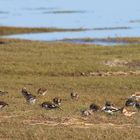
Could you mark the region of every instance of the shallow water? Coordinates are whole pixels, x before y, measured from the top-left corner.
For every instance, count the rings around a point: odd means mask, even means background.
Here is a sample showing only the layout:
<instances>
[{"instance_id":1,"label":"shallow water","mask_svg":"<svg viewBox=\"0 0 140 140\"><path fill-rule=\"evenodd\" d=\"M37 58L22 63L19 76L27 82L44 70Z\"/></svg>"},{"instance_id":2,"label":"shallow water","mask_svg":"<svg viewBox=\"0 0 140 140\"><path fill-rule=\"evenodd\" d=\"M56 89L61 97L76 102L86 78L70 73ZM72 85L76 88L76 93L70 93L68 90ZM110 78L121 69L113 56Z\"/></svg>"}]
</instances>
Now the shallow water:
<instances>
[{"instance_id":1,"label":"shallow water","mask_svg":"<svg viewBox=\"0 0 140 140\"><path fill-rule=\"evenodd\" d=\"M92 29L87 31L77 32L45 33L35 34L31 34L11 36L12 37L27 39L40 40L59 40L67 38L93 38L120 37L140 37L140 0L104 0L106 1L100 0L44 0L0 0L0 25L7 26L33 27L44 27L67 28L75 28Z\"/></svg>"}]
</instances>

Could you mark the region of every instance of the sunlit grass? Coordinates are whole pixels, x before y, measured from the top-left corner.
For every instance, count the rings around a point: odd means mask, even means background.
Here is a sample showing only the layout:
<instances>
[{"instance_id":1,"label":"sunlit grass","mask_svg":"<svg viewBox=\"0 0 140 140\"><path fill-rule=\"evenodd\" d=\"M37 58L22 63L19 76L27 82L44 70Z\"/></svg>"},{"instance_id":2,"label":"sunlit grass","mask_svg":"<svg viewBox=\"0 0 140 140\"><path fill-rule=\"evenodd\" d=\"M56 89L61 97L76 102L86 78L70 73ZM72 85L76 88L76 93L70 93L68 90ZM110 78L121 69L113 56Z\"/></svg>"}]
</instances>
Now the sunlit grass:
<instances>
[{"instance_id":1,"label":"sunlit grass","mask_svg":"<svg viewBox=\"0 0 140 140\"><path fill-rule=\"evenodd\" d=\"M38 122L44 122L51 119L55 122L63 123L65 118L81 118L80 111L88 107L93 102L101 106L103 106L106 100L110 100L118 107L122 107L125 101L120 99L125 98L134 92L140 90L140 78L136 76L115 76L103 77L97 76L93 77L91 76L87 77L80 74L83 72L110 71L128 71L132 70L135 71L140 69L139 67L130 67L126 66L118 67L109 67L102 63L106 60L120 59L121 60L140 60L140 45L133 45L110 47L102 47L91 45L81 45L69 43L57 43L37 42L17 40L7 39L0 39L6 44L0 44L0 90L5 90L9 92L6 96L0 96L0 100L7 102L10 105L6 108L3 108L0 112L0 138L19 139L59 139L57 140L66 139L72 139L81 140L90 139L119 140L117 139L126 140L139 140L140 136L138 127L140 124L140 113L138 112L132 117L128 118L119 113L111 116L101 112L99 112L86 119L86 122L96 125L88 128L69 125L70 126L57 125L59 126L51 126L36 124L38 125L32 125L29 123L23 123L26 121L36 120ZM63 99L61 106L62 110L45 110L40 107L41 102L52 100L56 95ZM37 96L37 101L35 105L28 105L25 101L20 92L23 86L26 86L31 92L33 94ZM48 93L43 97L37 95L36 90L42 86L48 87ZM80 97L78 101L72 101L69 94L71 90L77 91ZM123 125L130 124L131 126L122 127L110 126L109 123L117 125Z\"/></svg>"}]
</instances>

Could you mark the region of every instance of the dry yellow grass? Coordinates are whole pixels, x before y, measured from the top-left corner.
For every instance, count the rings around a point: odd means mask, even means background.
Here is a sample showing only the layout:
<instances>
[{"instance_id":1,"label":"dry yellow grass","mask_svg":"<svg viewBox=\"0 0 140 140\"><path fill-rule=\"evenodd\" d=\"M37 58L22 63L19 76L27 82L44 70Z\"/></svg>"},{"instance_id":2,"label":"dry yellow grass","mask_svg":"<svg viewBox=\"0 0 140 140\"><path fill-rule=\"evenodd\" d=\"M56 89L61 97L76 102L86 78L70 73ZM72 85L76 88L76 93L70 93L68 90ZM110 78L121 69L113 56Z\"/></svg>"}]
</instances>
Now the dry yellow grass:
<instances>
[{"instance_id":1,"label":"dry yellow grass","mask_svg":"<svg viewBox=\"0 0 140 140\"><path fill-rule=\"evenodd\" d=\"M121 98L125 98L132 94L135 91L140 91L139 82L140 84L140 78L134 75L124 76L110 76L106 77L96 76L81 76L82 72L89 73L87 72L108 71L138 71L140 67L119 66L111 67L107 66L102 63L106 60L119 59L128 61L129 60L140 60L140 45L134 45L111 47L102 47L90 45L78 45L70 43L57 43L37 42L17 40L7 39L0 39L6 44L0 44L0 90L5 90L9 92L8 94L0 97L0 100L7 102L9 106L0 110L0 139L28 139L32 140L46 139L53 140L57 139L60 140L65 139L86 140L84 139L95 140L139 140L140 138L140 114L136 109L137 113L132 117L126 117L119 113L115 114L111 116L101 112L96 113L89 117L83 119L80 115L81 110L89 107L90 103L94 102L102 106L103 106L106 100L111 100L115 105L119 107L123 106L124 102ZM40 104L44 101L53 100L51 99L56 96L63 98L62 107L63 110L45 110L40 107ZM37 96L37 101L35 105L28 105L20 93L22 86L26 86L31 92L33 94ZM42 97L36 95L37 89L42 86L48 87L48 93ZM72 101L69 94L72 89L78 92L80 97L78 101Z\"/></svg>"}]
</instances>

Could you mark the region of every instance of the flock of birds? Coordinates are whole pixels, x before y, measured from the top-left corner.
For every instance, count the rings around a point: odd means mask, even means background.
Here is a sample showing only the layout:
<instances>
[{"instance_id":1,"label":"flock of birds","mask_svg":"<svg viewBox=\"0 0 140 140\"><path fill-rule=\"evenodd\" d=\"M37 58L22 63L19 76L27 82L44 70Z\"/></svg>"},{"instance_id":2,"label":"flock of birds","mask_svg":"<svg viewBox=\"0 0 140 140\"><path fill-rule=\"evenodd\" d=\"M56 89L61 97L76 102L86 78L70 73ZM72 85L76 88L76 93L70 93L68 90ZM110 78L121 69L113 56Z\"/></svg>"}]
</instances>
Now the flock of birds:
<instances>
[{"instance_id":1,"label":"flock of birds","mask_svg":"<svg viewBox=\"0 0 140 140\"><path fill-rule=\"evenodd\" d=\"M82 116L88 116L93 114L94 112L101 111L105 112L112 115L113 114L117 112L121 112L122 113L126 116L131 116L135 114L137 112L135 111L130 111L129 109L130 107L135 108L139 110L140 108L140 92L136 92L130 96L129 97L124 100L126 100L123 106L124 107L119 108L115 107L110 101L106 101L105 105L102 107L94 103L90 104L88 109L82 110L81 113ZM41 104L41 107L47 109L54 109L58 108L62 110L60 106L61 105L62 99L58 97L54 97L52 101L46 101ZM26 88L27 87L23 87L21 91L22 96L24 97L27 103L31 104L35 104L36 100L36 96L31 94ZM37 91L38 94L41 95L45 95L47 93L47 89L45 88L39 88ZM79 95L75 92L71 92L70 95L71 99L73 100L77 100L79 99ZM2 101L0 101L0 109L4 108L5 107L9 105L6 102ZM9 92L4 91L0 91L0 96L7 94Z\"/></svg>"},{"instance_id":2,"label":"flock of birds","mask_svg":"<svg viewBox=\"0 0 140 140\"><path fill-rule=\"evenodd\" d=\"M135 111L130 111L126 108L128 108L128 106L125 105L124 107L120 108L114 107L114 106L111 102L107 101L105 104L105 106L101 108L97 105L95 104L91 104L89 107L89 109L83 110L82 113L83 116L88 116L93 114L93 112L102 111L103 111L111 115L117 112L120 112L126 116L130 116L129 117L136 113ZM135 107L139 109L140 109L140 104L138 104L134 103L136 104L132 107ZM129 105L129 108L131 106L133 105Z\"/></svg>"},{"instance_id":3,"label":"flock of birds","mask_svg":"<svg viewBox=\"0 0 140 140\"><path fill-rule=\"evenodd\" d=\"M53 109L57 108L61 109L60 106L60 105L62 101L62 99L58 97L54 97L52 101L47 101L42 103L41 106L42 108L49 109ZM28 91L26 87L23 87L21 91L21 95L25 98L26 102L30 104L35 104L36 100L36 96L32 94ZM40 87L37 91L38 95L42 95L43 96L47 93L47 89L43 87L41 89ZM77 93L73 92L71 92L71 99L78 100L79 95ZM0 101L0 109L4 108L5 107L9 105L5 102L3 101ZM0 91L0 96L4 95L8 93L7 91Z\"/></svg>"},{"instance_id":4,"label":"flock of birds","mask_svg":"<svg viewBox=\"0 0 140 140\"><path fill-rule=\"evenodd\" d=\"M110 101L106 101L105 105L102 108L96 104L94 104L94 103L90 105L88 109L83 110L82 113L83 116L87 116L91 115L95 112L100 111L102 111L111 115L117 112L119 112L129 117L135 114L137 112L135 111L131 111L133 107L134 108L135 108L139 110L140 108L140 92L136 92L130 96L128 98L127 97L125 102L123 106L124 107L119 108L114 106Z\"/></svg>"}]
</instances>

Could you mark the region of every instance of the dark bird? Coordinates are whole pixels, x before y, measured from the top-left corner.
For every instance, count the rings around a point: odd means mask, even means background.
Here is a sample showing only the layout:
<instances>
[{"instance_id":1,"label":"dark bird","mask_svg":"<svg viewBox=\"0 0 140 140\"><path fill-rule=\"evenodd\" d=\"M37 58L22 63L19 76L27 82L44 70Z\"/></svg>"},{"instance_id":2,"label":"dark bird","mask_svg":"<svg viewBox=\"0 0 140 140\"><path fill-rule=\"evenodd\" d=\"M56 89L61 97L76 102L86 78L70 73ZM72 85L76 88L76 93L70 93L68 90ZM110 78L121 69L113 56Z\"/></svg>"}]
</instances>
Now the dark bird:
<instances>
[{"instance_id":1,"label":"dark bird","mask_svg":"<svg viewBox=\"0 0 140 140\"><path fill-rule=\"evenodd\" d=\"M127 106L134 106L135 104L135 100L131 98L130 98L126 100L125 105L125 106L129 107Z\"/></svg>"},{"instance_id":2,"label":"dark bird","mask_svg":"<svg viewBox=\"0 0 140 140\"><path fill-rule=\"evenodd\" d=\"M25 97L29 95L30 94L27 90L26 87L23 87L21 91L22 95Z\"/></svg>"},{"instance_id":3,"label":"dark bird","mask_svg":"<svg viewBox=\"0 0 140 140\"><path fill-rule=\"evenodd\" d=\"M135 107L138 109L140 109L140 102L136 101L135 103Z\"/></svg>"},{"instance_id":4,"label":"dark bird","mask_svg":"<svg viewBox=\"0 0 140 140\"><path fill-rule=\"evenodd\" d=\"M8 104L2 101L0 101L0 109L5 108L3 107L8 106Z\"/></svg>"},{"instance_id":5,"label":"dark bird","mask_svg":"<svg viewBox=\"0 0 140 140\"><path fill-rule=\"evenodd\" d=\"M109 107L114 105L109 101L106 101L105 106Z\"/></svg>"},{"instance_id":6,"label":"dark bird","mask_svg":"<svg viewBox=\"0 0 140 140\"><path fill-rule=\"evenodd\" d=\"M38 89L37 92L39 95L43 95L44 96L47 92L47 88L42 87Z\"/></svg>"},{"instance_id":7,"label":"dark bird","mask_svg":"<svg viewBox=\"0 0 140 140\"><path fill-rule=\"evenodd\" d=\"M26 100L28 103L35 104L36 100L36 96L35 96L31 94L27 96L26 95Z\"/></svg>"},{"instance_id":8,"label":"dark bird","mask_svg":"<svg viewBox=\"0 0 140 140\"><path fill-rule=\"evenodd\" d=\"M36 96L33 95L27 91L26 87L22 88L22 91L21 92L24 97L28 103L34 104L36 100Z\"/></svg>"},{"instance_id":9,"label":"dark bird","mask_svg":"<svg viewBox=\"0 0 140 140\"><path fill-rule=\"evenodd\" d=\"M59 105L56 104L48 101L46 102L44 102L41 104L42 108L49 109L53 109L60 108Z\"/></svg>"},{"instance_id":10,"label":"dark bird","mask_svg":"<svg viewBox=\"0 0 140 140\"><path fill-rule=\"evenodd\" d=\"M54 97L56 98L53 98L53 103L59 105L61 104L62 100L62 99L58 97Z\"/></svg>"},{"instance_id":11,"label":"dark bird","mask_svg":"<svg viewBox=\"0 0 140 140\"><path fill-rule=\"evenodd\" d=\"M5 42L0 41L0 44L5 44Z\"/></svg>"},{"instance_id":12,"label":"dark bird","mask_svg":"<svg viewBox=\"0 0 140 140\"><path fill-rule=\"evenodd\" d=\"M94 112L98 111L100 108L101 107L97 105L93 103L92 103L89 108Z\"/></svg>"}]
</instances>

